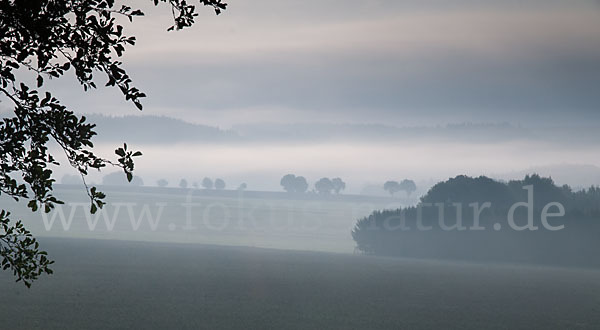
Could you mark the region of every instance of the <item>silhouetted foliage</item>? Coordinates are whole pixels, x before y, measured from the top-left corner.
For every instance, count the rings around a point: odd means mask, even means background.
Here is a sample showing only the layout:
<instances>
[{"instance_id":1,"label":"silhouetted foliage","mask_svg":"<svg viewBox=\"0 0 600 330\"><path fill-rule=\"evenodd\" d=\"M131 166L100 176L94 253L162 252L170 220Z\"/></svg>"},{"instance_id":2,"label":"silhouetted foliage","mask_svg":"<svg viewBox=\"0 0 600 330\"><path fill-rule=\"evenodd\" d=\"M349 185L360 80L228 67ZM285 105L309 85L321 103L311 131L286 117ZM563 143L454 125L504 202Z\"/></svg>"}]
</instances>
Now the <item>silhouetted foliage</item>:
<instances>
[{"instance_id":1,"label":"silhouetted foliage","mask_svg":"<svg viewBox=\"0 0 600 330\"><path fill-rule=\"evenodd\" d=\"M434 185L420 200L425 203L452 202L458 202L469 203L476 202L481 203L493 200L496 207L507 208L514 203L516 198L508 185L483 176L475 178L462 175ZM522 189L519 185L518 189Z\"/></svg>"},{"instance_id":2,"label":"silhouetted foliage","mask_svg":"<svg viewBox=\"0 0 600 330\"><path fill-rule=\"evenodd\" d=\"M220 190L224 190L226 186L225 181L222 179L218 178L214 181L214 185L215 189Z\"/></svg>"},{"instance_id":3,"label":"silhouetted foliage","mask_svg":"<svg viewBox=\"0 0 600 330\"><path fill-rule=\"evenodd\" d=\"M117 58L123 55L127 46L135 45L135 37L125 35L123 27L115 22L118 15L131 20L143 13L126 5L117 5L114 0L80 0L62 1L40 0L0 0L0 94L14 106L14 116L0 121L0 192L17 200L22 199L28 200L27 206L33 211L40 209L49 213L55 205L63 203L52 195L53 182L51 165L59 165L47 146L52 140L63 150L69 162L82 176L91 204L90 210L93 214L104 205L104 194L93 187L88 187L84 179L90 169L98 170L110 165L122 168L128 181L133 180L134 157L141 156L140 152L129 150L125 144L115 150L116 160L104 159L93 153L92 138L96 135L95 126L66 108L51 92L44 89L46 79L59 78L71 70L85 91L96 87L95 77L99 72L107 79L106 86L117 86L127 101L131 101L137 108L142 109L141 99L146 95L132 85L132 81ZM28 286L42 273L50 273L48 268L50 261L39 251L37 242L22 226L21 222L11 225L8 212L1 212L4 232L0 238L4 269L11 268L17 278ZM197 14L194 6L183 0L152 0L152 4L169 3L175 22L169 30L191 27ZM199 0L200 4L211 7L218 13L227 6L220 0ZM35 80L35 87L28 83L32 75Z\"/></svg>"},{"instance_id":4,"label":"silhouetted foliage","mask_svg":"<svg viewBox=\"0 0 600 330\"><path fill-rule=\"evenodd\" d=\"M17 281L23 281L27 287L43 273L52 274L52 270L48 267L55 262L47 259L47 252L39 250L39 244L28 230L24 226L22 221L18 221L13 225L9 219L10 213L3 210L0 213L0 241L2 244L0 247L0 255L2 259L1 265L3 270L11 269Z\"/></svg>"},{"instance_id":5,"label":"silhouetted foliage","mask_svg":"<svg viewBox=\"0 0 600 330\"><path fill-rule=\"evenodd\" d=\"M213 182L211 178L205 177L202 182L202 187L208 190L212 189L213 187Z\"/></svg>"},{"instance_id":6,"label":"silhouetted foliage","mask_svg":"<svg viewBox=\"0 0 600 330\"><path fill-rule=\"evenodd\" d=\"M157 186L161 187L165 187L168 186L168 181L165 179L159 179L157 182Z\"/></svg>"},{"instance_id":7,"label":"silhouetted foliage","mask_svg":"<svg viewBox=\"0 0 600 330\"><path fill-rule=\"evenodd\" d=\"M557 187L551 179L529 174L524 179L502 183L483 176L477 178L458 176L435 185L422 197L418 205L396 210L377 211L358 221L352 233L358 249L366 253L398 256L532 262L567 265L600 266L600 261L595 252L600 246L597 238L600 233L600 190L596 186L575 193L567 186ZM558 230L548 230L542 221L544 209L559 213L557 206L547 207L559 202L564 208L564 216L550 217L551 227L565 226ZM507 219L512 210L515 224L507 227Z\"/></svg>"},{"instance_id":8,"label":"silhouetted foliage","mask_svg":"<svg viewBox=\"0 0 600 330\"><path fill-rule=\"evenodd\" d=\"M239 185L237 189L237 191L243 191L247 189L247 184L245 183L243 183Z\"/></svg>"}]
</instances>

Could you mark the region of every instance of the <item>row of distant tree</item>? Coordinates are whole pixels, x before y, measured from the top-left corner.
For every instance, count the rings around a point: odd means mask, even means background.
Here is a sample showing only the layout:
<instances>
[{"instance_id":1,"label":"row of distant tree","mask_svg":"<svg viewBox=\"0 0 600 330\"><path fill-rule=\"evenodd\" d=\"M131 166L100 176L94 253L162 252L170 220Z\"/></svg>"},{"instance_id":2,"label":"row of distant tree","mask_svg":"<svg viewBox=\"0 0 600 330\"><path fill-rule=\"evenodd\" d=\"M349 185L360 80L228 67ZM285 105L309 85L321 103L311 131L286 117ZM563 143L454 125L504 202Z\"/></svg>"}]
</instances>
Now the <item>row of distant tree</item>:
<instances>
[{"instance_id":1,"label":"row of distant tree","mask_svg":"<svg viewBox=\"0 0 600 330\"><path fill-rule=\"evenodd\" d=\"M339 194L346 188L346 184L340 177L332 178L323 177L315 182L311 191L322 195ZM310 186L306 178L302 176L297 176L293 174L288 174L281 177L280 184L284 190L290 193L307 193ZM226 186L226 182L221 178L212 179L206 176L200 183L194 182L190 184L187 179L183 178L178 182L178 187L185 189L191 186L195 189L216 190L225 190ZM132 182L128 182L125 177L121 172L115 172L107 175L102 178L102 185L120 185L142 186L145 184L140 176L134 176ZM402 191L409 196L417 189L416 184L411 180L406 179L399 182L395 181L388 181L383 185L383 189L389 192L392 196L396 193ZM64 175L60 183L67 184L81 184L81 177L73 175ZM169 182L165 178L157 180L156 185L160 187L165 187L169 186ZM241 183L236 190L247 190L247 183Z\"/></svg>"},{"instance_id":2,"label":"row of distant tree","mask_svg":"<svg viewBox=\"0 0 600 330\"><path fill-rule=\"evenodd\" d=\"M137 176L133 176L132 181L128 182L123 172L114 172L104 176L102 179L102 185L112 185L123 186L127 185L132 186L143 186L144 182L141 177ZM82 180L81 176L77 175L73 175L65 174L61 180L61 184L80 185L82 184Z\"/></svg>"},{"instance_id":3,"label":"row of distant tree","mask_svg":"<svg viewBox=\"0 0 600 330\"><path fill-rule=\"evenodd\" d=\"M325 195L334 193L338 194L346 188L346 183L339 177L331 179L326 177L324 177L315 182L314 187L314 192ZM284 190L290 193L307 193L309 186L308 182L305 177L301 176L297 176L293 174L287 174L281 178L280 183Z\"/></svg>"},{"instance_id":4,"label":"row of distant tree","mask_svg":"<svg viewBox=\"0 0 600 330\"><path fill-rule=\"evenodd\" d=\"M134 176L131 182L128 182L122 172L115 172L104 176L102 179L102 185L123 186L143 186L144 182L140 176ZM224 180L220 178L212 179L206 176L199 185L198 182L192 182L191 187L198 189L201 187L208 190L214 189L219 190L223 190L226 188L226 184ZM81 177L74 175L64 175L61 180L61 184L81 184ZM169 186L169 182L165 178L157 180L156 185L160 187L165 187ZM179 181L178 186L185 189L190 186L187 179L184 178ZM236 189L241 190L245 190L247 187L246 183L243 183Z\"/></svg>"},{"instance_id":5,"label":"row of distant tree","mask_svg":"<svg viewBox=\"0 0 600 330\"><path fill-rule=\"evenodd\" d=\"M196 189L202 188L208 190L214 189L219 190L223 190L226 188L226 184L224 180L220 178L212 179L206 176L199 185L198 182L191 183L191 186ZM181 188L186 189L189 185L187 179L180 179L178 186ZM159 179L156 184L160 187L167 187L169 183L166 179ZM238 186L237 190L245 190L247 187L247 183L243 183Z\"/></svg>"}]
</instances>

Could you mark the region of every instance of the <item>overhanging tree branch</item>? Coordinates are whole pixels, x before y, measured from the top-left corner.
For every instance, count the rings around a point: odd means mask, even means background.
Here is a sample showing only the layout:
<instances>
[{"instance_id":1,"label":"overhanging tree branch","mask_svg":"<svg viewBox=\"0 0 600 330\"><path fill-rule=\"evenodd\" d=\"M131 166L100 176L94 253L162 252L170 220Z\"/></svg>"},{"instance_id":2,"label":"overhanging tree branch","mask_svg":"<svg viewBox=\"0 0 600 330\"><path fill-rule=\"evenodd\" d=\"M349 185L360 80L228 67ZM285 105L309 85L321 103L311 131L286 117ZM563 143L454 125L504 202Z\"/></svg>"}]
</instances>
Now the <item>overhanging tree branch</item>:
<instances>
[{"instance_id":1,"label":"overhanging tree branch","mask_svg":"<svg viewBox=\"0 0 600 330\"><path fill-rule=\"evenodd\" d=\"M133 179L134 157L141 156L141 152L128 150L126 143L115 150L116 160L105 159L94 155L92 139L96 134L95 125L87 122L84 116L77 115L63 105L48 91L43 93L37 90L45 86L44 78L56 79L71 71L85 90L96 87L93 76L100 71L107 77L106 86L117 86L126 99L142 110L142 100L146 95L136 88L118 58L124 54L126 47L135 45L135 37L125 35L123 26L116 23L115 16L124 16L131 22L144 12L125 5L117 6L114 0L0 0L0 94L14 104L14 117L3 118L0 122L0 195L5 194L16 200L29 199L27 206L33 211L41 210L48 212L62 202L52 195L53 183L51 165L59 165L47 146L52 141L56 142L64 152L70 165L80 173L90 201L92 214L103 206L105 195L94 187L88 186L85 177L90 169L100 170L107 166L116 166L121 168L129 181ZM12 269L18 281L22 281L28 286L43 273L51 273L46 253L39 250L39 245L20 220L13 224L9 219L10 213L0 209L0 252L3 269ZM154 5L168 4L174 14L174 25L167 30L176 30L191 27L197 15L194 5L185 0L151 0ZM227 5L219 0L198 0L199 5L211 7L218 15ZM24 70L36 74L36 87L29 86L18 73Z\"/></svg>"}]
</instances>

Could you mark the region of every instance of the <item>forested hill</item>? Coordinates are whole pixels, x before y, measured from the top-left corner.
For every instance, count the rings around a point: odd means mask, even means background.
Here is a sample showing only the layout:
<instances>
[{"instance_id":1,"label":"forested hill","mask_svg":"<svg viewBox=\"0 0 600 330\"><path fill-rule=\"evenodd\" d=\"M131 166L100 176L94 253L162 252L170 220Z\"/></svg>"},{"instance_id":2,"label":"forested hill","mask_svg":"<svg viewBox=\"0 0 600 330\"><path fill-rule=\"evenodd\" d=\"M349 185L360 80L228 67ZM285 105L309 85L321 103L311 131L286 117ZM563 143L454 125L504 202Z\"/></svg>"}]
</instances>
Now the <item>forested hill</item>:
<instances>
[{"instance_id":1,"label":"forested hill","mask_svg":"<svg viewBox=\"0 0 600 330\"><path fill-rule=\"evenodd\" d=\"M164 116L132 116L114 117L99 115L86 115L90 122L97 125L96 130L98 134L95 141L106 142L127 142L139 144L143 143L156 144L166 144L180 142L220 142L239 141L240 137L236 132L229 130L223 130L217 127L190 123L182 120Z\"/></svg>"},{"instance_id":2,"label":"forested hill","mask_svg":"<svg viewBox=\"0 0 600 330\"><path fill-rule=\"evenodd\" d=\"M407 126L403 127L385 124L327 123L263 123L234 126L230 129L223 129L218 127L194 123L172 117L147 115L131 116L108 116L97 114L86 115L90 122L97 124L97 141L115 142L128 141L135 143L170 143L177 142L200 143L229 142L283 142L301 142L352 141L386 143L402 142L419 143L438 141L446 142L493 143L524 141L550 142L560 145L588 145L600 136L596 127L562 127L557 129L522 127L504 123L469 123L440 125Z\"/></svg>"},{"instance_id":3,"label":"forested hill","mask_svg":"<svg viewBox=\"0 0 600 330\"><path fill-rule=\"evenodd\" d=\"M441 259L455 259L494 262L519 262L588 267L600 267L600 259L597 254L600 244L600 190L597 186L575 192L568 186L556 186L552 179L529 174L525 179L501 182L485 177L474 178L465 176L459 176L433 186L417 206L402 209L377 211L357 222L352 234L359 250L368 254Z\"/></svg>"},{"instance_id":4,"label":"forested hill","mask_svg":"<svg viewBox=\"0 0 600 330\"><path fill-rule=\"evenodd\" d=\"M526 176L523 180L499 181L483 176L475 178L462 175L434 185L421 199L421 203L438 203L443 202L460 203L465 205L476 202L481 204L490 201L492 210L507 210L517 202L526 202L528 198L528 192L524 187L533 186L533 209L538 210L542 209L549 203L558 202L564 206L567 212L580 212L600 215L600 189L594 186L584 189L575 191L568 185L557 186L552 179L535 174Z\"/></svg>"}]
</instances>

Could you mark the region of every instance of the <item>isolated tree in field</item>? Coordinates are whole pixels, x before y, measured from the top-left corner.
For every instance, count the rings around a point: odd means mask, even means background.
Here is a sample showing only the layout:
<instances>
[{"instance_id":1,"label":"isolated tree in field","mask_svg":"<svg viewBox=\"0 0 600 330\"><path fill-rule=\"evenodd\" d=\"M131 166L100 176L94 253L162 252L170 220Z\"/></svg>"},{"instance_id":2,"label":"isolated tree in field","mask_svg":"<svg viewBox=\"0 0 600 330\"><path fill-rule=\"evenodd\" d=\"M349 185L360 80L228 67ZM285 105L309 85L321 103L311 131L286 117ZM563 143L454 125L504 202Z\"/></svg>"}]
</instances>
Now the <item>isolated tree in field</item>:
<instances>
[{"instance_id":1,"label":"isolated tree in field","mask_svg":"<svg viewBox=\"0 0 600 330\"><path fill-rule=\"evenodd\" d=\"M415 182L411 180L405 179L399 184L402 191L406 192L407 196L410 196L417 188Z\"/></svg>"},{"instance_id":2,"label":"isolated tree in field","mask_svg":"<svg viewBox=\"0 0 600 330\"><path fill-rule=\"evenodd\" d=\"M222 179L218 178L214 181L214 185L215 189L220 190L224 190L226 186L225 181Z\"/></svg>"},{"instance_id":3,"label":"isolated tree in field","mask_svg":"<svg viewBox=\"0 0 600 330\"><path fill-rule=\"evenodd\" d=\"M247 184L245 183L243 183L239 185L237 189L237 191L245 191L247 188Z\"/></svg>"},{"instance_id":4,"label":"isolated tree in field","mask_svg":"<svg viewBox=\"0 0 600 330\"><path fill-rule=\"evenodd\" d=\"M127 47L135 44L135 37L124 34L124 29L115 19L120 16L131 21L144 13L125 5L117 5L114 0L0 0L0 101L12 104L14 114L0 121L0 192L18 201L24 199L31 210L49 212L61 201L52 194L54 180L52 167L59 165L49 148L54 143L61 148L69 162L80 174L90 200L90 210L93 214L104 205L104 194L86 183L85 177L90 170L99 170L109 165L121 167L129 181L133 180L134 158L142 153L129 150L125 144L115 150L116 160L104 159L94 154L92 140L95 134L95 125L65 107L47 88L46 80L59 78L72 71L85 91L96 88L99 74L103 77L103 85L118 87L126 99L141 110L144 93L135 87L118 58L123 55ZM0 211L0 252L3 270L10 269L19 281L23 281L28 286L43 273L51 273L49 259L36 240L20 221L14 222L7 211ZM197 14L194 7L185 0L151 0L154 5L169 4L175 23L169 30L186 28L192 25ZM218 13L227 6L220 0L199 0L200 4L211 7ZM136 1L119 1L127 3L139 3Z\"/></svg>"},{"instance_id":5,"label":"isolated tree in field","mask_svg":"<svg viewBox=\"0 0 600 330\"><path fill-rule=\"evenodd\" d=\"M208 190L209 190L213 188L213 182L211 178L205 177L202 182L202 187Z\"/></svg>"},{"instance_id":6,"label":"isolated tree in field","mask_svg":"<svg viewBox=\"0 0 600 330\"><path fill-rule=\"evenodd\" d=\"M185 189L188 187L188 181L185 179L181 179L179 183L179 187Z\"/></svg>"},{"instance_id":7,"label":"isolated tree in field","mask_svg":"<svg viewBox=\"0 0 600 330\"><path fill-rule=\"evenodd\" d=\"M344 181L340 178L335 178L331 180L331 181L333 185L333 190L334 190L336 194L338 194L347 187Z\"/></svg>"},{"instance_id":8,"label":"isolated tree in field","mask_svg":"<svg viewBox=\"0 0 600 330\"><path fill-rule=\"evenodd\" d=\"M288 175L284 175L280 181L280 184L286 192L294 192L297 190L295 189L296 183L296 176L293 174L286 174Z\"/></svg>"},{"instance_id":9,"label":"isolated tree in field","mask_svg":"<svg viewBox=\"0 0 600 330\"><path fill-rule=\"evenodd\" d=\"M400 184L396 181L388 181L384 183L383 188L385 190L389 192L392 197L396 192L397 192L401 190Z\"/></svg>"},{"instance_id":10,"label":"isolated tree in field","mask_svg":"<svg viewBox=\"0 0 600 330\"><path fill-rule=\"evenodd\" d=\"M320 194L326 195L331 194L331 192L334 188L334 186L332 182L329 178L321 178L320 180L315 183L315 190Z\"/></svg>"},{"instance_id":11,"label":"isolated tree in field","mask_svg":"<svg viewBox=\"0 0 600 330\"><path fill-rule=\"evenodd\" d=\"M159 179L157 182L157 186L161 187L165 187L168 186L168 181L165 179Z\"/></svg>"},{"instance_id":12,"label":"isolated tree in field","mask_svg":"<svg viewBox=\"0 0 600 330\"><path fill-rule=\"evenodd\" d=\"M309 187L307 180L302 176L296 176L293 174L284 175L280 181L280 184L287 192L292 193L305 193Z\"/></svg>"}]
</instances>

